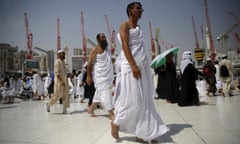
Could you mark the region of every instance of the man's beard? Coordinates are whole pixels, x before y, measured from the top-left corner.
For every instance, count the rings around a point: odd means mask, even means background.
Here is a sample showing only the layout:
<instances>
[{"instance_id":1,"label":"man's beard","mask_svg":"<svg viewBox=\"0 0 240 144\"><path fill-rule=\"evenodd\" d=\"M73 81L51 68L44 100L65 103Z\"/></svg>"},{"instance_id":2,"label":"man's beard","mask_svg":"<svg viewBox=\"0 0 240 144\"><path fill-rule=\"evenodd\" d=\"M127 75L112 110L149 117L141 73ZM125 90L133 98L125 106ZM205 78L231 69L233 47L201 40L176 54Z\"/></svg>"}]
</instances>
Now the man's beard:
<instances>
[{"instance_id":1,"label":"man's beard","mask_svg":"<svg viewBox=\"0 0 240 144\"><path fill-rule=\"evenodd\" d=\"M105 48L106 50L108 46L108 42L105 40L104 41L100 41L99 44L101 48L105 50Z\"/></svg>"}]
</instances>

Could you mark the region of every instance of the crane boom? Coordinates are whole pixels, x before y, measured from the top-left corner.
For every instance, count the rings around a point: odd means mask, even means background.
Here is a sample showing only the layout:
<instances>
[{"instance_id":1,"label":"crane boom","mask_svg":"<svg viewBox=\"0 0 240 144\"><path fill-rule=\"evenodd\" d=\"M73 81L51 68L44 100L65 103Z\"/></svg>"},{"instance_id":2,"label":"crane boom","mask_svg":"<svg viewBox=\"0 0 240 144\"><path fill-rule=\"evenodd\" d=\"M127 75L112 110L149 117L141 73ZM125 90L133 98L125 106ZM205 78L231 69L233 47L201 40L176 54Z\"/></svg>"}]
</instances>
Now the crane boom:
<instances>
[{"instance_id":1,"label":"crane boom","mask_svg":"<svg viewBox=\"0 0 240 144\"><path fill-rule=\"evenodd\" d=\"M156 28L155 34L156 48L156 55L161 53L161 48L159 42L159 38L160 28Z\"/></svg>"},{"instance_id":2,"label":"crane boom","mask_svg":"<svg viewBox=\"0 0 240 144\"><path fill-rule=\"evenodd\" d=\"M57 51L61 49L61 43L60 30L60 21L58 17L57 20Z\"/></svg>"},{"instance_id":3,"label":"crane boom","mask_svg":"<svg viewBox=\"0 0 240 144\"><path fill-rule=\"evenodd\" d=\"M85 37L85 41L89 43L90 45L94 47L98 45L91 40L92 39L86 38Z\"/></svg>"},{"instance_id":4,"label":"crane boom","mask_svg":"<svg viewBox=\"0 0 240 144\"><path fill-rule=\"evenodd\" d=\"M233 24L232 26L227 29L224 33L219 35L217 38L218 42L219 41L221 40L222 44L223 52L227 52L228 48L227 45L227 41L229 37L228 34L234 30L238 25L239 24Z\"/></svg>"},{"instance_id":5,"label":"crane boom","mask_svg":"<svg viewBox=\"0 0 240 144\"><path fill-rule=\"evenodd\" d=\"M25 28L26 34L26 38L27 42L26 40L27 44L27 46L26 44L28 51L30 49L30 45L29 36L29 25L28 20L27 13L24 13L25 19Z\"/></svg>"},{"instance_id":6,"label":"crane boom","mask_svg":"<svg viewBox=\"0 0 240 144\"><path fill-rule=\"evenodd\" d=\"M210 44L211 59L212 62L216 61L215 60L215 54L216 56L215 52L213 42L211 30L210 21L209 15L208 8L207 0L204 0L205 13L206 17L208 32Z\"/></svg>"},{"instance_id":7,"label":"crane boom","mask_svg":"<svg viewBox=\"0 0 240 144\"><path fill-rule=\"evenodd\" d=\"M109 23L107 15L105 13L105 19L108 31L110 42L111 40L111 32Z\"/></svg>"},{"instance_id":8,"label":"crane boom","mask_svg":"<svg viewBox=\"0 0 240 144\"><path fill-rule=\"evenodd\" d=\"M84 64L87 60L87 48L85 38L84 23L84 19L83 12L81 12L81 20L82 34L82 41L83 55L82 60L83 58L83 62Z\"/></svg>"},{"instance_id":9,"label":"crane boom","mask_svg":"<svg viewBox=\"0 0 240 144\"><path fill-rule=\"evenodd\" d=\"M43 49L38 47L34 47L34 49L38 50L46 54L48 54L48 51L47 51Z\"/></svg>"},{"instance_id":10,"label":"crane boom","mask_svg":"<svg viewBox=\"0 0 240 144\"><path fill-rule=\"evenodd\" d=\"M224 33L220 34L217 38L218 40L227 39L228 39L228 34L232 32L238 25L239 24L233 24L232 26L227 29Z\"/></svg>"},{"instance_id":11,"label":"crane boom","mask_svg":"<svg viewBox=\"0 0 240 144\"><path fill-rule=\"evenodd\" d=\"M194 17L192 15L192 21L194 33L196 45L196 48L199 48L199 44L197 35L196 28L194 20Z\"/></svg>"},{"instance_id":12,"label":"crane boom","mask_svg":"<svg viewBox=\"0 0 240 144\"><path fill-rule=\"evenodd\" d=\"M201 29L201 33L202 43L202 48L204 49L205 48L204 35L203 23L200 28Z\"/></svg>"},{"instance_id":13,"label":"crane boom","mask_svg":"<svg viewBox=\"0 0 240 144\"><path fill-rule=\"evenodd\" d=\"M24 16L25 20L24 18L25 22L24 20L25 24L26 38L26 45L28 53L27 53L26 57L27 59L31 59L32 57L32 40L33 36L32 33L29 32L29 26L27 13L24 13Z\"/></svg>"},{"instance_id":14,"label":"crane boom","mask_svg":"<svg viewBox=\"0 0 240 144\"><path fill-rule=\"evenodd\" d=\"M227 31L222 34L224 37L228 37L228 34L234 30L238 25L239 24L233 24Z\"/></svg>"},{"instance_id":15,"label":"crane boom","mask_svg":"<svg viewBox=\"0 0 240 144\"><path fill-rule=\"evenodd\" d=\"M111 49L112 54L114 54L115 48L115 44L114 39L115 41L115 31L113 30L111 34L111 31L110 26L107 15L105 13L105 19L108 31L109 35L109 37Z\"/></svg>"},{"instance_id":16,"label":"crane boom","mask_svg":"<svg viewBox=\"0 0 240 144\"><path fill-rule=\"evenodd\" d=\"M155 57L155 46L153 37L152 30L151 22L149 22L150 38L151 40L152 56L152 59L156 58Z\"/></svg>"},{"instance_id":17,"label":"crane boom","mask_svg":"<svg viewBox=\"0 0 240 144\"><path fill-rule=\"evenodd\" d=\"M115 30L112 31L111 42L111 49L112 55L114 55L116 46L115 41L116 34Z\"/></svg>"},{"instance_id":18,"label":"crane boom","mask_svg":"<svg viewBox=\"0 0 240 144\"><path fill-rule=\"evenodd\" d=\"M237 21L240 26L240 19L232 12L228 13Z\"/></svg>"}]
</instances>

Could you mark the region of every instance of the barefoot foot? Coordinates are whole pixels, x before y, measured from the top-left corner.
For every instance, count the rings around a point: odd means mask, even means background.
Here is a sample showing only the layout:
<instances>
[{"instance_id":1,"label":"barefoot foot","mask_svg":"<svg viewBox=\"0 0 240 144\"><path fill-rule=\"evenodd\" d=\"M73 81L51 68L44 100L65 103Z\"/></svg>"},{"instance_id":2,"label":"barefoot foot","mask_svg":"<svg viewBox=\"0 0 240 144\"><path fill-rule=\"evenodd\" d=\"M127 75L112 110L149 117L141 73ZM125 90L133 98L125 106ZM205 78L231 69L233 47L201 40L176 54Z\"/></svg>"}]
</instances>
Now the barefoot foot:
<instances>
[{"instance_id":1,"label":"barefoot foot","mask_svg":"<svg viewBox=\"0 0 240 144\"><path fill-rule=\"evenodd\" d=\"M147 142L142 139L137 137L136 136L136 140L135 141L139 143L145 143Z\"/></svg>"},{"instance_id":2,"label":"barefoot foot","mask_svg":"<svg viewBox=\"0 0 240 144\"><path fill-rule=\"evenodd\" d=\"M113 122L111 122L111 133L112 137L116 139L116 142L120 142L121 140L119 137L119 127L113 124Z\"/></svg>"},{"instance_id":3,"label":"barefoot foot","mask_svg":"<svg viewBox=\"0 0 240 144\"><path fill-rule=\"evenodd\" d=\"M91 117L97 117L93 111L88 110L88 114L89 113Z\"/></svg>"}]
</instances>

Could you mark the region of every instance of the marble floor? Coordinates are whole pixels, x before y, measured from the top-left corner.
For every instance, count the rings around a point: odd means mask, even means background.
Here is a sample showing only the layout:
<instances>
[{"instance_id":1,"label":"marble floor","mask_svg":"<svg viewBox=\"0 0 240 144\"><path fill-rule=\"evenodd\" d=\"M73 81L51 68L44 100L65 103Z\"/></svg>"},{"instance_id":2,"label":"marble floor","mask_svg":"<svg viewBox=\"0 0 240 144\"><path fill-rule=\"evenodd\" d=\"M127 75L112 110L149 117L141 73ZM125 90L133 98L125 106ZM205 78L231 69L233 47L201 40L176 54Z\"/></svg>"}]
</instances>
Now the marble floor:
<instances>
[{"instance_id":1,"label":"marble floor","mask_svg":"<svg viewBox=\"0 0 240 144\"><path fill-rule=\"evenodd\" d=\"M0 144L114 144L115 142L110 133L111 131L110 122L107 116L107 112L103 110L95 110L98 117L94 118L89 116L87 112L87 103L79 103L79 99L76 99L71 101L71 107L66 115L62 115L62 107L59 103L53 106L49 114L46 110L46 104L47 100L37 101L29 100L9 105L5 104L0 104ZM240 144L240 95L237 91L233 97L227 97L217 96L213 97L201 96L201 101L204 101L206 104L200 106L180 107L176 104L172 104L168 103L164 100L154 100L157 109L161 117L165 123L170 129L168 133L158 138L158 142L164 144ZM122 140L120 143L125 144L136 144L134 135L119 133Z\"/></svg>"}]
</instances>

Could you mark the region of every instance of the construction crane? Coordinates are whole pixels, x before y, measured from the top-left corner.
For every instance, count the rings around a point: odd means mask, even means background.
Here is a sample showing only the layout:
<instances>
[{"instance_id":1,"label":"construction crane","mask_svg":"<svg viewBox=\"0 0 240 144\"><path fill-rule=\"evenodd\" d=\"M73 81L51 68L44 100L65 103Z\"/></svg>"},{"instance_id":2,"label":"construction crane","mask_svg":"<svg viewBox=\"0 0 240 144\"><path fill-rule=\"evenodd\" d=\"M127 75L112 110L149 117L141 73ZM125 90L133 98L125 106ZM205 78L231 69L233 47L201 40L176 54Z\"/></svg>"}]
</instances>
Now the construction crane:
<instances>
[{"instance_id":1,"label":"construction crane","mask_svg":"<svg viewBox=\"0 0 240 144\"><path fill-rule=\"evenodd\" d=\"M239 26L240 24L240 18L236 16L233 12L229 12L229 13L237 22ZM236 40L240 45L240 38L237 32L233 35L235 35ZM240 48L237 48L237 52L239 55L240 51Z\"/></svg>"},{"instance_id":2,"label":"construction crane","mask_svg":"<svg viewBox=\"0 0 240 144\"><path fill-rule=\"evenodd\" d=\"M159 38L160 28L156 28L155 35L156 49L156 55L160 54L161 52L161 47L159 43Z\"/></svg>"},{"instance_id":3,"label":"construction crane","mask_svg":"<svg viewBox=\"0 0 240 144\"><path fill-rule=\"evenodd\" d=\"M164 47L166 51L168 48L165 42L159 34L160 43L161 41L162 47Z\"/></svg>"},{"instance_id":4,"label":"construction crane","mask_svg":"<svg viewBox=\"0 0 240 144\"><path fill-rule=\"evenodd\" d=\"M155 46L153 37L152 30L151 22L149 22L149 28L150 34L151 46L152 50L151 48L152 52L151 55L152 53L152 59L156 58L155 57Z\"/></svg>"},{"instance_id":5,"label":"construction crane","mask_svg":"<svg viewBox=\"0 0 240 144\"><path fill-rule=\"evenodd\" d=\"M192 21L194 33L196 45L196 48L199 48L199 44L197 35L196 28L194 20L194 17L192 15Z\"/></svg>"},{"instance_id":6,"label":"construction crane","mask_svg":"<svg viewBox=\"0 0 240 144\"><path fill-rule=\"evenodd\" d=\"M204 32L203 23L200 28L201 29L201 33L202 43L202 48L205 49L204 35Z\"/></svg>"},{"instance_id":7,"label":"construction crane","mask_svg":"<svg viewBox=\"0 0 240 144\"><path fill-rule=\"evenodd\" d=\"M33 36L31 32L30 34L29 27L28 18L27 13L24 13L25 21L25 27L26 35L26 39L27 45L26 43L27 50L26 59L32 59L32 42Z\"/></svg>"},{"instance_id":8,"label":"construction crane","mask_svg":"<svg viewBox=\"0 0 240 144\"><path fill-rule=\"evenodd\" d=\"M97 44L93 42L93 41L86 37L85 36L85 41L90 44L90 45L94 47L98 45Z\"/></svg>"},{"instance_id":9,"label":"construction crane","mask_svg":"<svg viewBox=\"0 0 240 144\"><path fill-rule=\"evenodd\" d=\"M46 54L48 54L48 51L47 51L43 49L38 47L34 47L34 49L35 49L42 52Z\"/></svg>"},{"instance_id":10,"label":"construction crane","mask_svg":"<svg viewBox=\"0 0 240 144\"><path fill-rule=\"evenodd\" d=\"M85 38L84 23L84 19L83 12L79 13L81 14L81 20L82 34L82 42L83 54L82 59L84 64L87 60L87 48Z\"/></svg>"},{"instance_id":11,"label":"construction crane","mask_svg":"<svg viewBox=\"0 0 240 144\"><path fill-rule=\"evenodd\" d=\"M34 49L35 49L46 54L44 57L45 59L45 65L44 63L43 65L44 61L43 63L44 60L42 60L44 58L42 57L41 56L42 65L40 63L40 67L45 67L43 66L46 65L47 72L50 73L49 69L48 56L48 51L47 51L43 49L38 47L34 47ZM43 68L42 69L43 72Z\"/></svg>"},{"instance_id":12,"label":"construction crane","mask_svg":"<svg viewBox=\"0 0 240 144\"><path fill-rule=\"evenodd\" d=\"M207 29L206 33L208 34L209 38L210 46L211 60L213 62L215 62L215 56L216 56L213 43L212 35L211 31L210 20L209 16L208 7L207 0L204 0L205 14L206 15Z\"/></svg>"},{"instance_id":13,"label":"construction crane","mask_svg":"<svg viewBox=\"0 0 240 144\"><path fill-rule=\"evenodd\" d=\"M116 46L115 42L116 34L115 30L112 31L111 42L112 40L111 49L112 55L116 54L115 53Z\"/></svg>"},{"instance_id":14,"label":"construction crane","mask_svg":"<svg viewBox=\"0 0 240 144\"><path fill-rule=\"evenodd\" d=\"M228 13L236 20L239 25L240 25L240 19L232 12Z\"/></svg>"},{"instance_id":15,"label":"construction crane","mask_svg":"<svg viewBox=\"0 0 240 144\"><path fill-rule=\"evenodd\" d=\"M198 63L200 65L201 65L204 57L204 49L199 47L199 43L197 35L196 26L195 25L194 18L192 15L192 22L194 33L195 38L196 46L194 50L195 61L196 59Z\"/></svg>"},{"instance_id":16,"label":"construction crane","mask_svg":"<svg viewBox=\"0 0 240 144\"><path fill-rule=\"evenodd\" d=\"M227 45L227 39L229 38L228 34L232 32L238 25L239 24L233 24L227 31L222 34L221 33L218 37L217 35L217 40L222 42L222 48L224 53L227 53L228 48Z\"/></svg>"},{"instance_id":17,"label":"construction crane","mask_svg":"<svg viewBox=\"0 0 240 144\"><path fill-rule=\"evenodd\" d=\"M105 13L105 19L108 31L109 35L109 37L111 48L112 55L114 55L115 49L115 31L114 30L111 32L110 26L107 15Z\"/></svg>"},{"instance_id":18,"label":"construction crane","mask_svg":"<svg viewBox=\"0 0 240 144\"><path fill-rule=\"evenodd\" d=\"M61 49L61 43L60 30L60 21L58 17L57 20L57 51Z\"/></svg>"},{"instance_id":19,"label":"construction crane","mask_svg":"<svg viewBox=\"0 0 240 144\"><path fill-rule=\"evenodd\" d=\"M156 28L155 37L156 41L157 45L156 43L157 47L156 45L157 48L155 49L156 51L156 55L158 52L157 53L158 50L157 50L159 46L159 53L161 53L162 48L164 47L166 51L168 48L168 47L166 43L163 39L159 33L160 32L160 28ZM159 41L160 39L160 43L159 45Z\"/></svg>"}]
</instances>

